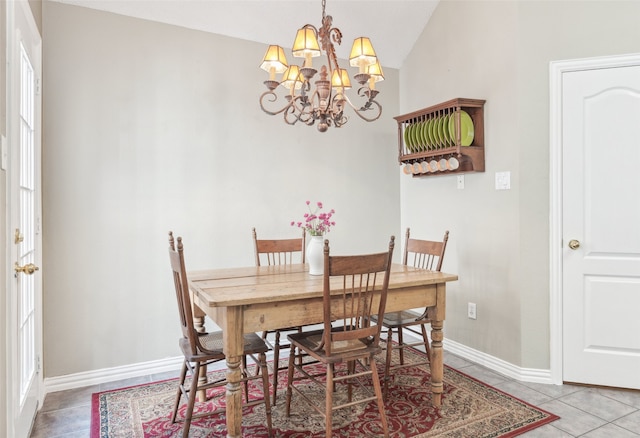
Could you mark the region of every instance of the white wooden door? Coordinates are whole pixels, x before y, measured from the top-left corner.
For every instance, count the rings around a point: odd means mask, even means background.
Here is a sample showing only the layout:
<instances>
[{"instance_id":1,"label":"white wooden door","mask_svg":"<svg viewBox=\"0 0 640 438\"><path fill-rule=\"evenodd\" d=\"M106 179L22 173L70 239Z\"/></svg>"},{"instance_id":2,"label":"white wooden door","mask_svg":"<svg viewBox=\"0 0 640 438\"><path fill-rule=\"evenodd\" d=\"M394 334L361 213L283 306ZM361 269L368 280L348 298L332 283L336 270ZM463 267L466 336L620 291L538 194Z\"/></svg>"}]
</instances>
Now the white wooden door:
<instances>
[{"instance_id":1,"label":"white wooden door","mask_svg":"<svg viewBox=\"0 0 640 438\"><path fill-rule=\"evenodd\" d=\"M640 92L640 58L636 65L569 71L564 73L562 79L562 309L563 381L640 389Z\"/></svg>"},{"instance_id":2,"label":"white wooden door","mask_svg":"<svg viewBox=\"0 0 640 438\"><path fill-rule=\"evenodd\" d=\"M41 234L40 230L41 204L40 169L41 95L39 91L41 72L41 41L27 0L9 2L13 28L9 42L8 59L9 85L8 96L9 106L8 129L9 157L9 222L11 271L14 275L11 284L7 319L9 327L9 395L8 424L9 436L17 438L28 437L35 414L42 398L43 386L40 363L42 347L42 286L40 266L41 260Z\"/></svg>"}]
</instances>

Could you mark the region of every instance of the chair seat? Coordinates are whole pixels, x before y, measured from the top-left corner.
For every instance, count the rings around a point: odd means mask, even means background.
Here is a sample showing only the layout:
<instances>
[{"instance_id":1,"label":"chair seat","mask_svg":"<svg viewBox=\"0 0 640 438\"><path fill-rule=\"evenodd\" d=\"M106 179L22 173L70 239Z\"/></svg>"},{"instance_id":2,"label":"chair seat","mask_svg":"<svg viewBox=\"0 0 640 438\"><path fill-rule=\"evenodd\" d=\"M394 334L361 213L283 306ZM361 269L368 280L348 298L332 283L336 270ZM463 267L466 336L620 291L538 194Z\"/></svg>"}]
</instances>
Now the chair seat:
<instances>
[{"instance_id":1,"label":"chair seat","mask_svg":"<svg viewBox=\"0 0 640 438\"><path fill-rule=\"evenodd\" d=\"M309 353L312 357L325 363L336 363L377 354L381 352L382 348L378 346L370 346L371 339L358 339L333 342L331 349L333 355L339 354L341 356L327 356L324 349L318 349L322 343L323 333L323 329L288 335L289 341L294 345L303 349ZM332 332L339 331L339 328L334 328Z\"/></svg>"},{"instance_id":2,"label":"chair seat","mask_svg":"<svg viewBox=\"0 0 640 438\"><path fill-rule=\"evenodd\" d=\"M203 348L207 350L207 354L199 354L195 355L191 354L191 347L188 339L184 338L180 339L179 344L181 349L187 360L192 361L216 359L224 359L223 346L223 335L220 331L215 333L205 333L198 336L199 341ZM266 353L269 349L265 342L255 333L244 334L244 348L243 355L248 355Z\"/></svg>"},{"instance_id":3,"label":"chair seat","mask_svg":"<svg viewBox=\"0 0 640 438\"><path fill-rule=\"evenodd\" d=\"M405 325L414 325L417 321L421 321L423 319L420 319L423 314L419 313L409 310L404 310L406 311L390 312L385 314L382 322L384 326L388 327L395 328L401 327ZM371 320L377 323L377 317L374 315L372 315ZM427 322L429 320L424 320Z\"/></svg>"}]
</instances>

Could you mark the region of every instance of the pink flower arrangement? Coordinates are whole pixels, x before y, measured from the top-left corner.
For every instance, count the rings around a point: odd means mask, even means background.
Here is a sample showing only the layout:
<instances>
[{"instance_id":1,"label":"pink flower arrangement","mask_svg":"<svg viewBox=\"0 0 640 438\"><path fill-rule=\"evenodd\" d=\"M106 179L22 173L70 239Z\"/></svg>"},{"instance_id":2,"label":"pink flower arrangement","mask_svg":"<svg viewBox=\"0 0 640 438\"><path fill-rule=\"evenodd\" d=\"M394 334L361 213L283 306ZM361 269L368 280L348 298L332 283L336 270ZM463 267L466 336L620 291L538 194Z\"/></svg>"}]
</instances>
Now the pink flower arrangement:
<instances>
[{"instance_id":1,"label":"pink flower arrangement","mask_svg":"<svg viewBox=\"0 0 640 438\"><path fill-rule=\"evenodd\" d=\"M292 221L290 225L305 229L311 236L321 236L329 232L331 227L335 225L335 221L330 220L335 212L332 208L329 212L320 212L323 208L322 202L317 202L313 211L312 209L310 201L305 201L309 209L309 213L304 213L304 221L300 222Z\"/></svg>"}]
</instances>

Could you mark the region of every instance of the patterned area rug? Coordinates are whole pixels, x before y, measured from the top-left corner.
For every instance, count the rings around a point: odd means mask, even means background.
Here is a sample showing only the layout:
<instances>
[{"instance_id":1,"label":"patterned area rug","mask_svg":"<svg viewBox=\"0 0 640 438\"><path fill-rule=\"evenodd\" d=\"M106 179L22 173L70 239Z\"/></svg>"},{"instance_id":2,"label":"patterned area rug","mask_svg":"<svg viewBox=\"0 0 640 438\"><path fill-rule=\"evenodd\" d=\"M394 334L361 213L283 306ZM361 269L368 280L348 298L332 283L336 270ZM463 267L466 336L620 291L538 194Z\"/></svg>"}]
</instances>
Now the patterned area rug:
<instances>
[{"instance_id":1,"label":"patterned area rug","mask_svg":"<svg viewBox=\"0 0 640 438\"><path fill-rule=\"evenodd\" d=\"M513 437L557 419L558 417L504 393L445 365L443 401L441 409L432 408L428 369L424 367L397 370L390 385L386 407L390 436L396 438L456 437L460 438L501 437ZM91 438L140 437L181 437L181 423L171 424L170 417L177 386L176 379L93 394ZM282 370L278 392L278 404L272 411L274 436L290 438L324 437L324 419L295 394L290 418L285 415L286 370ZM377 406L373 402L367 405L359 405L333 412L333 437L361 437L382 436ZM221 415L193 420L189 437L226 437L225 417ZM267 437L264 404L243 411L243 437ZM223 398L196 404L196 411L210 410L225 403ZM405 353L405 359L414 360L423 353L415 352ZM261 388L254 385L249 391L260 397ZM324 393L319 391L311 396L324 401ZM224 389L212 390L209 395L222 394ZM212 371L210 377L220 376L223 371ZM180 413L185 414L184 398ZM337 391L336 399L346 391ZM315 391L312 386L305 391ZM382 372L382 363L377 364Z\"/></svg>"}]
</instances>

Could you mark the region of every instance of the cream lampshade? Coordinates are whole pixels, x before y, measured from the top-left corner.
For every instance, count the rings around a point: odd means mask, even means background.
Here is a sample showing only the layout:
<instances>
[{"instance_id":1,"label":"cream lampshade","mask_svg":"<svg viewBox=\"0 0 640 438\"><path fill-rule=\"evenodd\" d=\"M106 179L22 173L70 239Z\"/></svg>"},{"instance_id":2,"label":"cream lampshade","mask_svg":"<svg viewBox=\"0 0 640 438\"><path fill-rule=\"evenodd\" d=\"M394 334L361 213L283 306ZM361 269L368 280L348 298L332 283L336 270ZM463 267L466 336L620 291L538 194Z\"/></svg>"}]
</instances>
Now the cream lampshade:
<instances>
[{"instance_id":1,"label":"cream lampshade","mask_svg":"<svg viewBox=\"0 0 640 438\"><path fill-rule=\"evenodd\" d=\"M304 79L301 75L299 67L296 65L291 65L283 74L282 82L279 84L293 93L293 90L299 90L302 86Z\"/></svg>"},{"instance_id":2,"label":"cream lampshade","mask_svg":"<svg viewBox=\"0 0 640 438\"><path fill-rule=\"evenodd\" d=\"M383 81L384 77L383 70L378 60L376 63L368 66L367 68L367 72L370 76L369 81L369 86L371 90L375 89L375 82Z\"/></svg>"},{"instance_id":3,"label":"cream lampshade","mask_svg":"<svg viewBox=\"0 0 640 438\"><path fill-rule=\"evenodd\" d=\"M359 37L354 40L351 51L350 58L350 66L359 67L359 73L366 73L366 67L377 62L377 57L370 40L368 37Z\"/></svg>"},{"instance_id":4,"label":"cream lampshade","mask_svg":"<svg viewBox=\"0 0 640 438\"><path fill-rule=\"evenodd\" d=\"M297 31L292 50L293 56L298 57L304 57L305 59L304 67L311 67L311 58L314 57L320 56L321 54L315 30L313 28L305 26Z\"/></svg>"},{"instance_id":5,"label":"cream lampshade","mask_svg":"<svg viewBox=\"0 0 640 438\"><path fill-rule=\"evenodd\" d=\"M339 69L333 71L331 79L331 84L333 88L346 89L350 89L351 87L350 79L348 73L346 69L339 68Z\"/></svg>"},{"instance_id":6,"label":"cream lampshade","mask_svg":"<svg viewBox=\"0 0 640 438\"><path fill-rule=\"evenodd\" d=\"M270 80L275 80L275 73L283 73L288 67L286 58L284 52L283 48L277 45L270 45L267 50L264 57L260 68L270 73Z\"/></svg>"}]
</instances>

